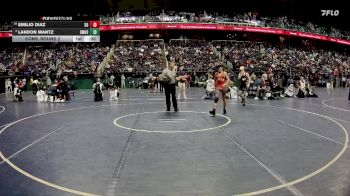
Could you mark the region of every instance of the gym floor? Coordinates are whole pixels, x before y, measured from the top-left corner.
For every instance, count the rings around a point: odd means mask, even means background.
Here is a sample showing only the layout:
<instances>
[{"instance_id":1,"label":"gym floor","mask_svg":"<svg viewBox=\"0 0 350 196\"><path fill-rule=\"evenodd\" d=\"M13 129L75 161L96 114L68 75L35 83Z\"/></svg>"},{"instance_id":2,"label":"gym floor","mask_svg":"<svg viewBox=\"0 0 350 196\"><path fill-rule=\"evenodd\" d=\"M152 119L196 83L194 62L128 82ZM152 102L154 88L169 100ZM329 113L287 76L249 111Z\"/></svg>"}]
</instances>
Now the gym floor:
<instances>
[{"instance_id":1,"label":"gym floor","mask_svg":"<svg viewBox=\"0 0 350 196\"><path fill-rule=\"evenodd\" d=\"M345 196L350 194L350 154L348 146L350 123L350 105L347 99L348 89L335 89L335 95L327 95L325 89L317 89L319 98L286 98L282 100L266 100L262 101L249 99L245 108L236 100L229 100L228 115L222 115L222 104L220 100L216 118L207 114L213 105L213 100L202 100L204 89L192 88L187 92L188 99L179 101L180 112L166 112L164 93L149 93L145 90L131 89L123 91L118 101L109 101L106 96L103 102L93 102L92 90L76 91L72 101L65 103L38 103L30 92L24 92L24 102L14 103L11 95L0 94L0 195L55 195L157 196L187 196L274 195L304 195L327 196L334 195Z\"/></svg>"}]
</instances>

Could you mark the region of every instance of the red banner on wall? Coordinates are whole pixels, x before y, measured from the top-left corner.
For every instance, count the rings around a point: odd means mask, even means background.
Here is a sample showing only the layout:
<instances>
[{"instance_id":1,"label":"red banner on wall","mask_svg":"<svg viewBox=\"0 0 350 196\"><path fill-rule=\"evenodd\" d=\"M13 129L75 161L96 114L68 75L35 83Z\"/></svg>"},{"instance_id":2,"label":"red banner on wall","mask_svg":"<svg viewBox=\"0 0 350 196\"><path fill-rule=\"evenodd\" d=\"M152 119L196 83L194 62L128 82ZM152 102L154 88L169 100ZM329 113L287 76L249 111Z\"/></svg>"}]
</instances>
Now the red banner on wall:
<instances>
[{"instance_id":1,"label":"red banner on wall","mask_svg":"<svg viewBox=\"0 0 350 196\"><path fill-rule=\"evenodd\" d=\"M186 24L180 23L169 24L163 23L152 24L117 24L102 26L100 28L101 31L125 30L149 30L160 29L169 30L173 29L184 30L207 30L236 31L251 32L272 34L292 36L302 37L321 40L334 42L342 44L350 45L350 40L343 40L322 35L310 33L301 32L290 30L276 29L272 28L256 27L238 26L218 24L209 24L187 23Z\"/></svg>"},{"instance_id":2,"label":"red banner on wall","mask_svg":"<svg viewBox=\"0 0 350 196\"><path fill-rule=\"evenodd\" d=\"M258 27L236 26L232 25L220 24L212 24L190 23L152 23L148 24L120 24L104 25L100 26L100 31L112 31L135 30L162 30L160 29L167 30L209 30L230 31L234 31L251 32L272 34L302 37L321 40L339 43L340 44L350 45L350 40L344 40L322 35L310 33L301 32L290 30L276 29L272 28ZM11 32L0 32L0 37L10 37L12 36Z\"/></svg>"},{"instance_id":3,"label":"red banner on wall","mask_svg":"<svg viewBox=\"0 0 350 196\"><path fill-rule=\"evenodd\" d=\"M12 32L6 31L8 32L0 32L0 38L7 38L12 37Z\"/></svg>"}]
</instances>

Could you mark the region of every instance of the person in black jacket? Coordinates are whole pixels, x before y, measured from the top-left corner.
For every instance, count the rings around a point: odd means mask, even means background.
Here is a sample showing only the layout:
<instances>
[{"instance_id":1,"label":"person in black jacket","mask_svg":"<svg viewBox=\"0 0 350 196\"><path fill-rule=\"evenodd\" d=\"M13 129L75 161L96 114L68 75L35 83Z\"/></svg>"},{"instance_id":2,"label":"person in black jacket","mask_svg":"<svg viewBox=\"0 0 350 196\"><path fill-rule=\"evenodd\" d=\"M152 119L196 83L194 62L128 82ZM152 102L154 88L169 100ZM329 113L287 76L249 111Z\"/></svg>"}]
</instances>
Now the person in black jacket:
<instances>
[{"instance_id":1,"label":"person in black jacket","mask_svg":"<svg viewBox=\"0 0 350 196\"><path fill-rule=\"evenodd\" d=\"M103 89L103 85L100 80L100 78L97 78L96 83L93 84L94 102L95 101L102 101L103 99L103 95L102 93Z\"/></svg>"}]
</instances>

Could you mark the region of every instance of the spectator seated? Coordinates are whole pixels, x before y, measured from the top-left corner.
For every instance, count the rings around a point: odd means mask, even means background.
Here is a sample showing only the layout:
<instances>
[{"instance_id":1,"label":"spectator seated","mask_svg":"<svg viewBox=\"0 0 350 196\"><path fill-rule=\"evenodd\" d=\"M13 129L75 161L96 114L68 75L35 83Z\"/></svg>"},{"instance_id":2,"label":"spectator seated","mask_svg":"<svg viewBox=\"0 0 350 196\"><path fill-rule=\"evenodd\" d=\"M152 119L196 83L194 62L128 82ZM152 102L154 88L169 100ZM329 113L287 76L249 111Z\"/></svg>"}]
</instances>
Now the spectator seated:
<instances>
[{"instance_id":1,"label":"spectator seated","mask_svg":"<svg viewBox=\"0 0 350 196\"><path fill-rule=\"evenodd\" d=\"M124 41L122 40L117 43L114 54L108 63L109 64L107 72L120 73L128 72L139 73L156 73L160 72L164 69L165 65L165 59L163 55L162 50L164 44L163 40L140 40Z\"/></svg>"}]
</instances>

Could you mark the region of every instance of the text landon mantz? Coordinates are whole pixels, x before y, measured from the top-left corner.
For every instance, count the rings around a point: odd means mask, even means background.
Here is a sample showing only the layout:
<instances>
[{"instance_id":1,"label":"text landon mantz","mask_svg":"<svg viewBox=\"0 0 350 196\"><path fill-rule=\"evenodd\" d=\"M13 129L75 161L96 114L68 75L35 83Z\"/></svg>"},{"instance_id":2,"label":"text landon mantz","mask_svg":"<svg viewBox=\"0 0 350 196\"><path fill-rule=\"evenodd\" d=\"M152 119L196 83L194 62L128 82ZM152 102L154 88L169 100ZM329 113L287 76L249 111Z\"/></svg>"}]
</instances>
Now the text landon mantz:
<instances>
[{"instance_id":1,"label":"text landon mantz","mask_svg":"<svg viewBox=\"0 0 350 196\"><path fill-rule=\"evenodd\" d=\"M17 33L20 35L54 35L54 30L17 30Z\"/></svg>"}]
</instances>

